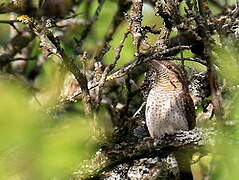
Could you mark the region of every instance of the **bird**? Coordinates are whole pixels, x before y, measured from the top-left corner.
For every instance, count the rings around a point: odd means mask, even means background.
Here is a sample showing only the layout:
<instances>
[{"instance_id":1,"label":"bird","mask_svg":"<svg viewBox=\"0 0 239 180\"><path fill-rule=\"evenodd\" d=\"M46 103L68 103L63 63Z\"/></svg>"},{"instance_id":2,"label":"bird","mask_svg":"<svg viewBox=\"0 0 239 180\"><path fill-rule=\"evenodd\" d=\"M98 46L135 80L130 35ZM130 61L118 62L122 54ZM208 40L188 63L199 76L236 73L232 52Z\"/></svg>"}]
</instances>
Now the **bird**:
<instances>
[{"instance_id":1,"label":"bird","mask_svg":"<svg viewBox=\"0 0 239 180\"><path fill-rule=\"evenodd\" d=\"M146 123L150 136L157 139L163 138L166 135L172 135L179 131L187 131L193 129L196 125L194 104L189 92L186 79L183 74L181 69L174 63L167 61L163 61L154 59L145 63L148 70L148 76L149 77L145 78L150 80L150 89L147 96L146 101L145 117ZM179 153L175 153L175 157L178 163L180 179L193 179L190 163L191 155L185 155L185 153Z\"/></svg>"}]
</instances>

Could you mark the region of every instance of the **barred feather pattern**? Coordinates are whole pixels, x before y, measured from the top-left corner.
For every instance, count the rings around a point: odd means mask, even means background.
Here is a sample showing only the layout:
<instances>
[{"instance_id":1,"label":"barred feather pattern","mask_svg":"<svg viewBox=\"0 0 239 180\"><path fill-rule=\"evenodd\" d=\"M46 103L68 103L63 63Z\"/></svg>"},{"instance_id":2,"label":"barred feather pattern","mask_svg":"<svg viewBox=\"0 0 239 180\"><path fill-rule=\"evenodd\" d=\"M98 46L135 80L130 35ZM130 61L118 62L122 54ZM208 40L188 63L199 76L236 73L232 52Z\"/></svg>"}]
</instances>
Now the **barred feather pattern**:
<instances>
[{"instance_id":1,"label":"barred feather pattern","mask_svg":"<svg viewBox=\"0 0 239 180\"><path fill-rule=\"evenodd\" d=\"M153 60L147 63L149 70L156 73L151 90L149 92L146 102L146 109L145 113L146 123L151 137L156 138L160 138L167 134L174 134L180 130L189 130L195 127L195 112L193 102L189 94L187 84L184 78L180 69L172 62Z\"/></svg>"}]
</instances>

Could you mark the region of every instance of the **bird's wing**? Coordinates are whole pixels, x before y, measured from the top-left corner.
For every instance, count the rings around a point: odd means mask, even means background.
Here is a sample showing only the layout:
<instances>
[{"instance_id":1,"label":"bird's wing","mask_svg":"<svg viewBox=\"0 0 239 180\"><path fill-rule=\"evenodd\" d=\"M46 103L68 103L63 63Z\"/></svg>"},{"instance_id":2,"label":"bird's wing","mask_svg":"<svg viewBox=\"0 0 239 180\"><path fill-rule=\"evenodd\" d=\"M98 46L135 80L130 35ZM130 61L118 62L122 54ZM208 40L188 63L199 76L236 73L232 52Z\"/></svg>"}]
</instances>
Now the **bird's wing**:
<instances>
[{"instance_id":1,"label":"bird's wing","mask_svg":"<svg viewBox=\"0 0 239 180\"><path fill-rule=\"evenodd\" d=\"M189 130L194 128L196 126L196 122L195 109L193 101L189 93L188 92L184 92L179 95L178 100L183 106L182 106L184 110L185 114L186 115L189 127Z\"/></svg>"}]
</instances>

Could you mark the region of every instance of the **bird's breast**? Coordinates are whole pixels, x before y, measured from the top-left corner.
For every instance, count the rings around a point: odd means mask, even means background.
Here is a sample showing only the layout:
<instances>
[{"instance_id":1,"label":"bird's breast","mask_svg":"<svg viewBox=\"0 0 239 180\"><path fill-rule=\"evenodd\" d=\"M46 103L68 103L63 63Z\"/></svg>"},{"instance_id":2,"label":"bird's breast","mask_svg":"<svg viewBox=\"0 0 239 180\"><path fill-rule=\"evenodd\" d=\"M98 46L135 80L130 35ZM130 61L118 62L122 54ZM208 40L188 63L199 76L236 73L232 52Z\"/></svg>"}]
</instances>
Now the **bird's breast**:
<instances>
[{"instance_id":1,"label":"bird's breast","mask_svg":"<svg viewBox=\"0 0 239 180\"><path fill-rule=\"evenodd\" d=\"M145 115L147 127L152 138L160 138L164 136L166 134L173 134L180 130L188 130L188 124L186 115L184 109L183 104L179 101L180 94L183 90L167 91L160 89L154 89L154 88L150 90L150 91L147 98Z\"/></svg>"}]
</instances>

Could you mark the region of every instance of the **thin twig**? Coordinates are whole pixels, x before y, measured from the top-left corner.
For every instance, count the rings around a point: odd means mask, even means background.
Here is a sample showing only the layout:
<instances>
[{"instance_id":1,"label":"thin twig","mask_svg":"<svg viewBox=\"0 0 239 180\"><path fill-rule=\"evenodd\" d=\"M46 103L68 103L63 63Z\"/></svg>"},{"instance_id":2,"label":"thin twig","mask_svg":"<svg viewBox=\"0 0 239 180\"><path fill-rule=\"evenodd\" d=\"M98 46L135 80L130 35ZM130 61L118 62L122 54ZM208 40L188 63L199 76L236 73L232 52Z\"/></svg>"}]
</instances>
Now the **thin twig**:
<instances>
[{"instance_id":1,"label":"thin twig","mask_svg":"<svg viewBox=\"0 0 239 180\"><path fill-rule=\"evenodd\" d=\"M124 14L130 7L130 1L120 0L119 0L117 5L117 10L112 20L104 38L104 42L102 48L101 46L98 55L96 57L100 56L101 53L105 51L105 48L106 50L108 45L109 47L109 42L111 41L113 36L115 33L117 29L124 19ZM97 62L98 61L102 61L102 58L95 58Z\"/></svg>"},{"instance_id":2,"label":"thin twig","mask_svg":"<svg viewBox=\"0 0 239 180\"><path fill-rule=\"evenodd\" d=\"M108 66L107 66L102 74L101 78L98 85L99 89L98 94L98 104L100 103L101 99L102 88L107 80L108 75L115 67L117 63L120 58L121 52L124 46L124 43L129 33L130 32L126 32L123 39L120 44L118 48L116 48L116 55L112 63Z\"/></svg>"},{"instance_id":3,"label":"thin twig","mask_svg":"<svg viewBox=\"0 0 239 180\"><path fill-rule=\"evenodd\" d=\"M99 4L95 12L95 13L91 19L89 23L86 27L84 31L82 32L81 37L79 41L82 42L88 35L91 31L91 29L93 25L97 19L100 13L105 2L105 0L99 0L99 2L98 0Z\"/></svg>"},{"instance_id":4,"label":"thin twig","mask_svg":"<svg viewBox=\"0 0 239 180\"><path fill-rule=\"evenodd\" d=\"M173 60L186 61L184 60L188 61L197 62L205 66L207 65L206 61L203 60L199 58L194 58L180 57L173 56L169 57L163 57L159 59L164 60Z\"/></svg>"},{"instance_id":5,"label":"thin twig","mask_svg":"<svg viewBox=\"0 0 239 180\"><path fill-rule=\"evenodd\" d=\"M217 7L224 11L227 9L227 3L226 1L224 5L217 0L210 0L211 3Z\"/></svg>"},{"instance_id":6,"label":"thin twig","mask_svg":"<svg viewBox=\"0 0 239 180\"><path fill-rule=\"evenodd\" d=\"M17 20L0 20L0 23L4 24L8 24L12 26L19 34L20 32L17 28L14 23L21 22Z\"/></svg>"}]
</instances>

